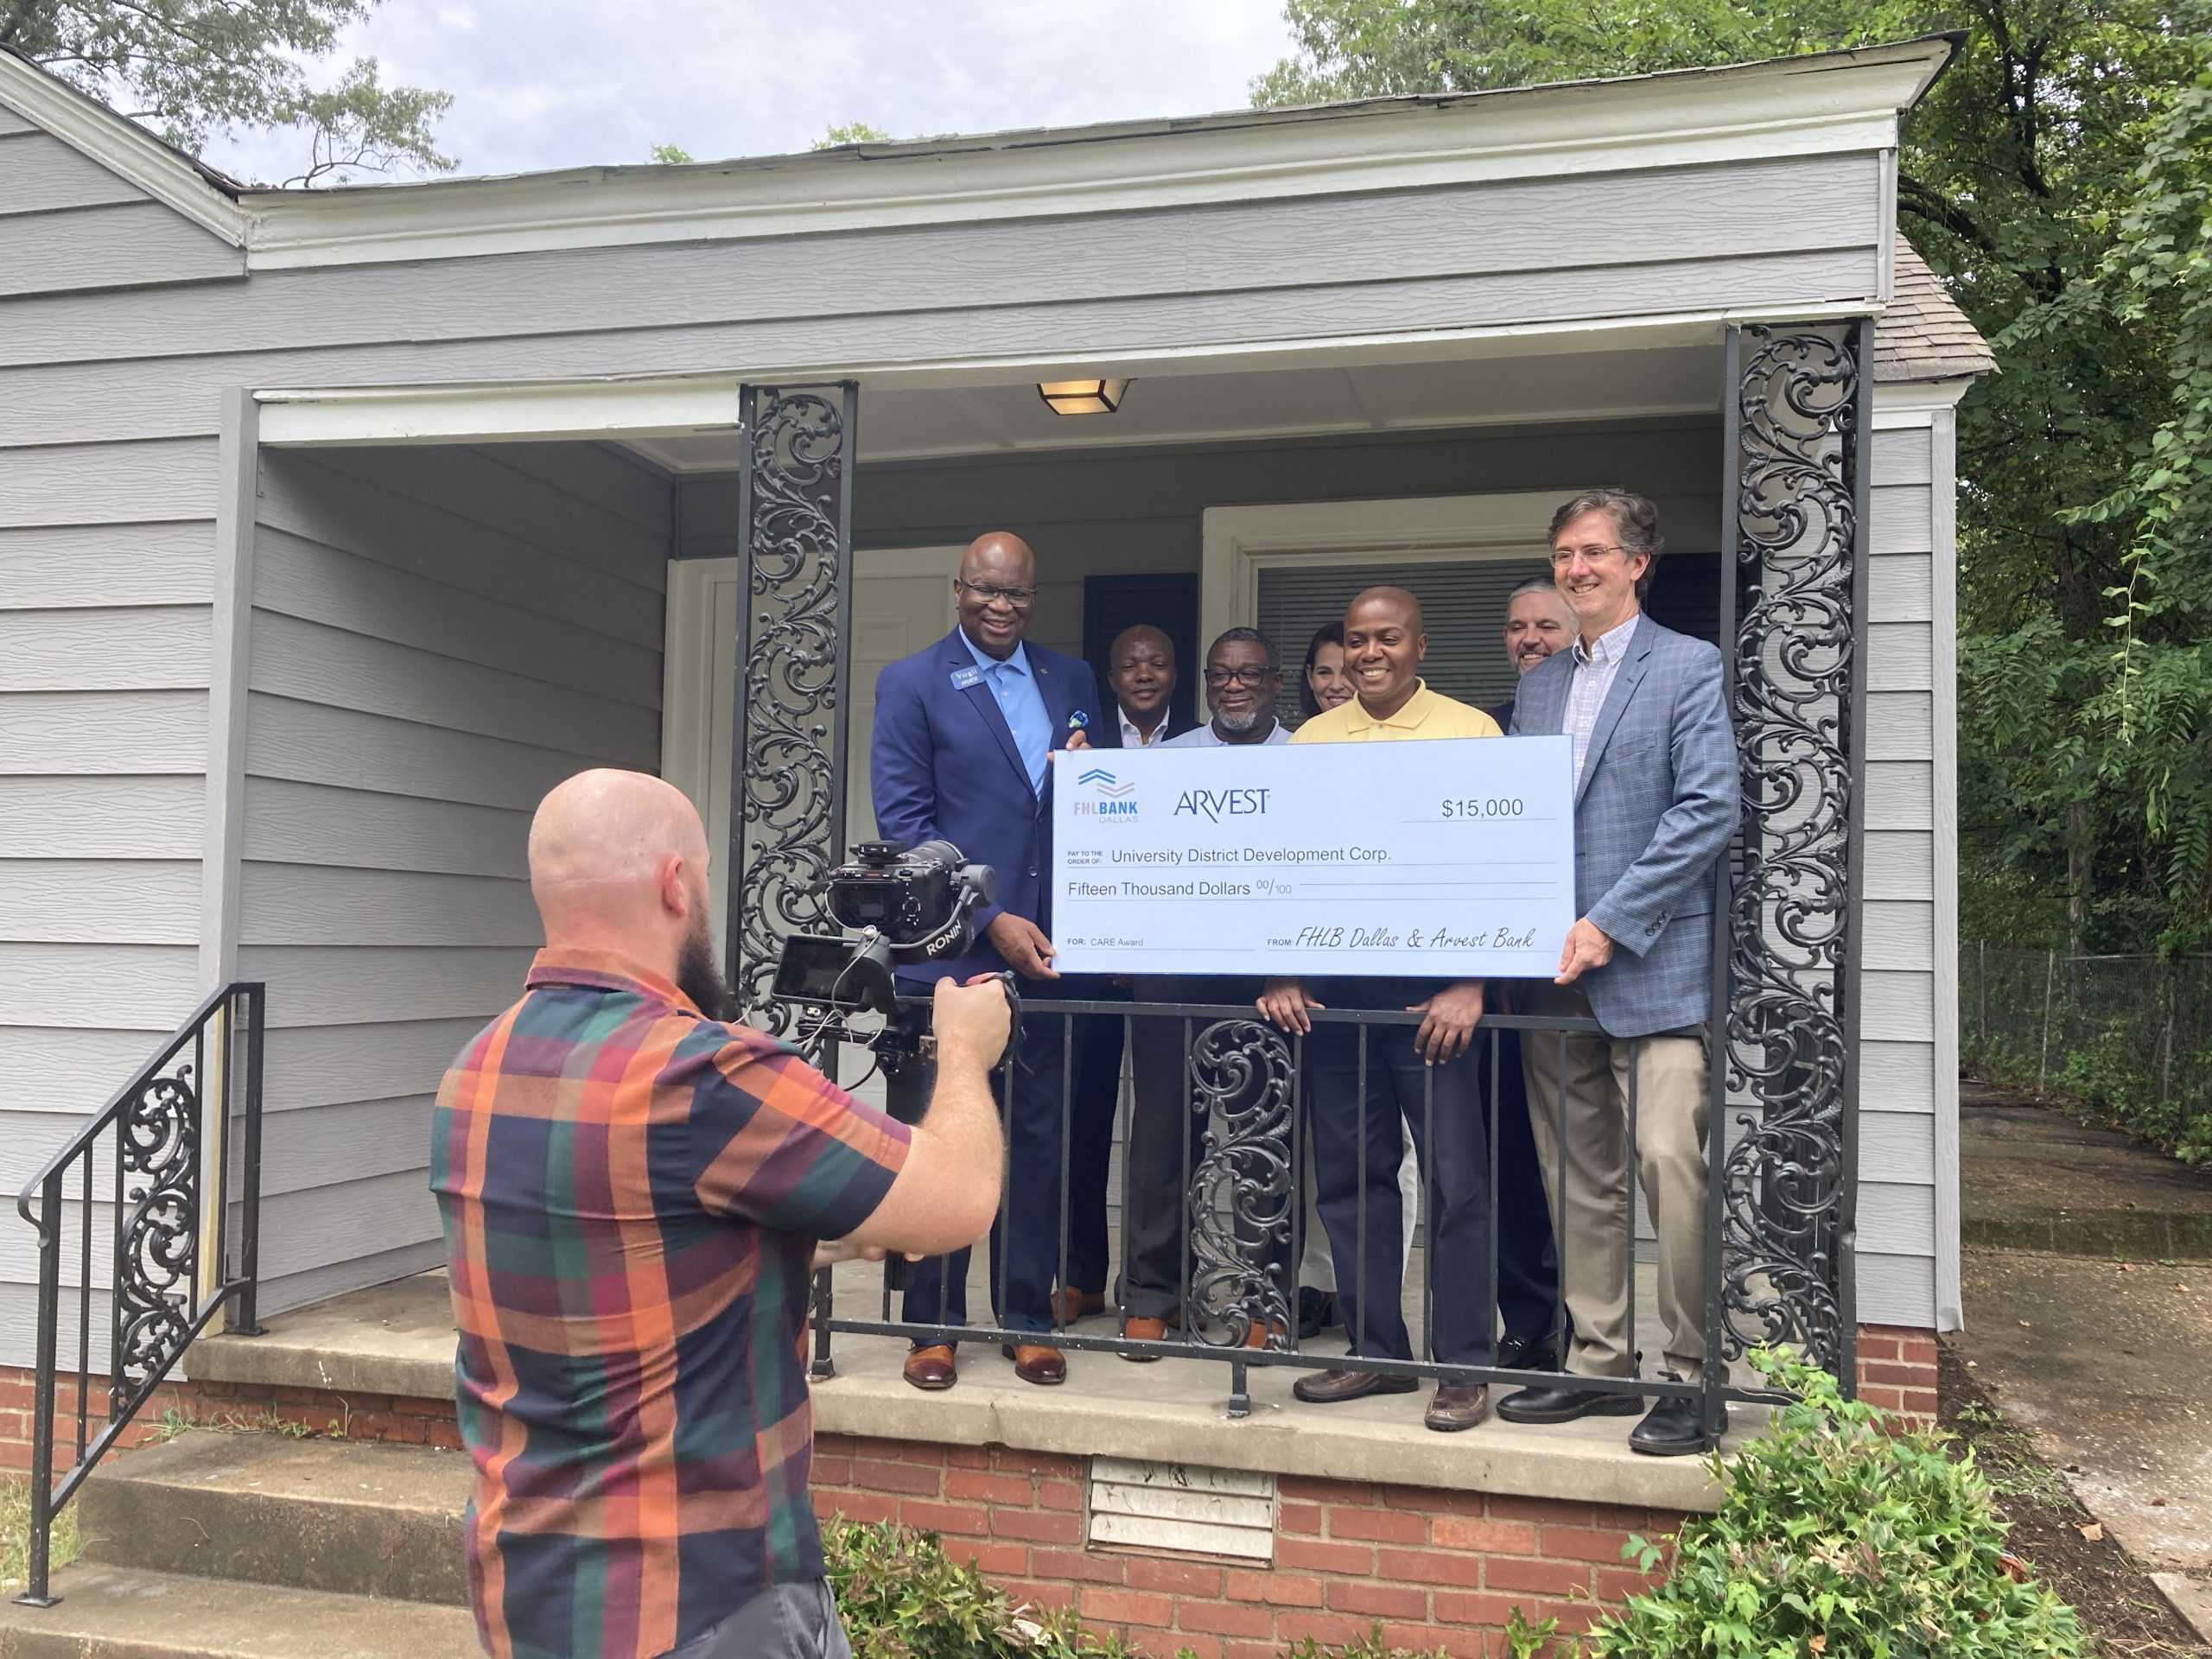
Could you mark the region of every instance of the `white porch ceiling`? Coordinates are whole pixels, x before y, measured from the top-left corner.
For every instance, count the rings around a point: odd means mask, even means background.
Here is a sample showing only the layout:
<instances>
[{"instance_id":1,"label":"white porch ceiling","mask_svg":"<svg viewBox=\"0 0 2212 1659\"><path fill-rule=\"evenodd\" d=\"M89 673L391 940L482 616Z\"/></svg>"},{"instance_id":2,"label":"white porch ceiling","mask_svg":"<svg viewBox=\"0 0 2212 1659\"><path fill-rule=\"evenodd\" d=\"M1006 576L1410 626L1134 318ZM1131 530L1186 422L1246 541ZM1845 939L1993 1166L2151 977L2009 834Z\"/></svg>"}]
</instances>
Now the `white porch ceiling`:
<instances>
[{"instance_id":1,"label":"white porch ceiling","mask_svg":"<svg viewBox=\"0 0 2212 1659\"><path fill-rule=\"evenodd\" d=\"M872 461L1121 445L1208 442L1295 435L1587 420L1709 412L1719 408L1723 365L1718 345L1705 343L1582 352L1541 351L1516 355L1234 372L1139 374L1116 414L1061 417L1046 407L1033 382L953 387L861 386L860 458ZM635 450L673 472L724 471L737 465L737 439L734 433L628 439ZM1090 371L1073 366L1050 378L1074 378Z\"/></svg>"}]
</instances>

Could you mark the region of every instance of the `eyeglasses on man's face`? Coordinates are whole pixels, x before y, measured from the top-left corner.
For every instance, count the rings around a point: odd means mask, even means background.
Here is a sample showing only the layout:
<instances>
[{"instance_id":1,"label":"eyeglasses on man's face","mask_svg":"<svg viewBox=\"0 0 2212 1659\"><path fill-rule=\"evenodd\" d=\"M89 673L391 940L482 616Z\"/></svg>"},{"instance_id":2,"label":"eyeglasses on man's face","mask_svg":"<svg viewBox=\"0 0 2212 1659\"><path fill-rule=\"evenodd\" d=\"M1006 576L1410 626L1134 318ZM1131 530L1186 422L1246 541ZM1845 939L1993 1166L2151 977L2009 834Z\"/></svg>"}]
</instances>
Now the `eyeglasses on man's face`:
<instances>
[{"instance_id":1,"label":"eyeglasses on man's face","mask_svg":"<svg viewBox=\"0 0 2212 1659\"><path fill-rule=\"evenodd\" d=\"M983 583L971 583L956 576L955 584L982 605L1002 601L1017 609L1025 609L1033 603L1039 590L1033 587L1020 588Z\"/></svg>"},{"instance_id":2,"label":"eyeglasses on man's face","mask_svg":"<svg viewBox=\"0 0 2212 1659\"><path fill-rule=\"evenodd\" d=\"M1625 556L1625 549L1618 544L1589 544L1579 547L1554 547L1549 558L1554 569L1565 568L1578 556L1586 563L1599 563L1613 556Z\"/></svg>"},{"instance_id":3,"label":"eyeglasses on man's face","mask_svg":"<svg viewBox=\"0 0 2212 1659\"><path fill-rule=\"evenodd\" d=\"M1262 666L1248 665L1233 669L1210 665L1205 672L1205 683L1211 689L1224 689L1233 683L1249 689L1257 689L1273 677L1274 672Z\"/></svg>"}]
</instances>

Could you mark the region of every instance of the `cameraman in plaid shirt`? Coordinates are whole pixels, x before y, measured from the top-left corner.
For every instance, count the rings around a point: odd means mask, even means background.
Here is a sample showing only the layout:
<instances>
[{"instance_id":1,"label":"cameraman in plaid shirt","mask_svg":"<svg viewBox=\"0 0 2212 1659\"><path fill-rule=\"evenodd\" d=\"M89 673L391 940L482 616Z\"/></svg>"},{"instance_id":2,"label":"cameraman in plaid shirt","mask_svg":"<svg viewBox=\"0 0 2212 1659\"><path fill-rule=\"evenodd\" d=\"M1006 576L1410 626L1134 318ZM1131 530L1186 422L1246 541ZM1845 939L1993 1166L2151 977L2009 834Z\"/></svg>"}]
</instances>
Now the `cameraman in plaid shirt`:
<instances>
[{"instance_id":1,"label":"cameraman in plaid shirt","mask_svg":"<svg viewBox=\"0 0 2212 1659\"><path fill-rule=\"evenodd\" d=\"M1007 1044L1010 1011L998 985L940 983L936 992L937 1085L925 1121L910 1128L857 1102L773 1039L726 1020L734 1005L713 959L705 830L680 791L642 773L599 770L570 778L542 802L530 832L530 871L546 937L519 1001L468 1045L446 1075L435 1109L431 1174L448 1249L460 1427L475 1468L465 1529L473 1604L486 1651L506 1659L849 1659L808 1493L812 1424L803 1359L809 1274L819 1258L956 1250L985 1234L997 1209L1003 1146L986 1077Z\"/></svg>"}]
</instances>

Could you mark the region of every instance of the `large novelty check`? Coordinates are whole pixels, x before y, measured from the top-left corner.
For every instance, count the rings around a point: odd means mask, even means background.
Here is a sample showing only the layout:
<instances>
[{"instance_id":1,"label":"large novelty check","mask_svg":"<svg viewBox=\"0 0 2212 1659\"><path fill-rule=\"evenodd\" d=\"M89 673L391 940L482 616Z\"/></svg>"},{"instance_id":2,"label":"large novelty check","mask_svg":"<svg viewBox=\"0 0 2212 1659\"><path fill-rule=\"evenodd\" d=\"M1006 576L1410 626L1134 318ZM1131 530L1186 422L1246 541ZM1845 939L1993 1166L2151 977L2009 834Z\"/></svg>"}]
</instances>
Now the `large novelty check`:
<instances>
[{"instance_id":1,"label":"large novelty check","mask_svg":"<svg viewBox=\"0 0 2212 1659\"><path fill-rule=\"evenodd\" d=\"M1062 753L1055 756L1052 934L1062 972L1551 977L1574 916L1571 744L1565 736Z\"/></svg>"}]
</instances>

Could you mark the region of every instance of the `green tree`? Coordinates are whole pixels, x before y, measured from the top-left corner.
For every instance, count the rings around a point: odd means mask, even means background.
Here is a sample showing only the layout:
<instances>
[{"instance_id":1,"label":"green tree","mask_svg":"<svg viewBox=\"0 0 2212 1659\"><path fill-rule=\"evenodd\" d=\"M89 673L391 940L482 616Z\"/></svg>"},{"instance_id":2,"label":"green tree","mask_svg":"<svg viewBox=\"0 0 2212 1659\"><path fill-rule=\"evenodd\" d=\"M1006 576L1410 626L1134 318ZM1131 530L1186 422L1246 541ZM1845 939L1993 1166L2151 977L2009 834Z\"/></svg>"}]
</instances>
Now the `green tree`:
<instances>
[{"instance_id":1,"label":"green tree","mask_svg":"<svg viewBox=\"0 0 2212 1659\"><path fill-rule=\"evenodd\" d=\"M376 59L356 59L325 89L310 85L305 67L334 54L341 29L368 16L374 0L0 0L0 46L12 49L146 125L181 149L197 153L213 137L248 130L298 130L308 140L306 163L288 183L342 181L358 173L450 169L456 163L435 148L435 125L452 101L443 92L383 86Z\"/></svg>"},{"instance_id":2,"label":"green tree","mask_svg":"<svg viewBox=\"0 0 2212 1659\"><path fill-rule=\"evenodd\" d=\"M2212 365L2183 320L2209 281L2201 249L2203 114L2185 91L2203 66L2205 0L1789 0L1754 9L1719 0L1289 0L1296 52L1254 84L1263 105L1381 94L1470 90L1760 59L1955 29L1965 36L1957 60L1906 121L1899 163L1900 222L1995 349L2002 372L1972 392L1961 410L1961 752L1964 927L1987 937L2111 950L2202 947L2212 935L2206 817L2190 784L2212 776L2200 572L2183 569L2212 521L2179 499L2197 474L2171 463L2202 453L2212 403L2188 390Z\"/></svg>"},{"instance_id":3,"label":"green tree","mask_svg":"<svg viewBox=\"0 0 2212 1659\"><path fill-rule=\"evenodd\" d=\"M679 144L671 143L655 143L650 149L650 159L653 163L672 165L692 163L696 159Z\"/></svg>"},{"instance_id":4,"label":"green tree","mask_svg":"<svg viewBox=\"0 0 2212 1659\"><path fill-rule=\"evenodd\" d=\"M891 143L891 136L864 121L832 124L822 138L814 142L811 148L817 150L872 143Z\"/></svg>"}]
</instances>

